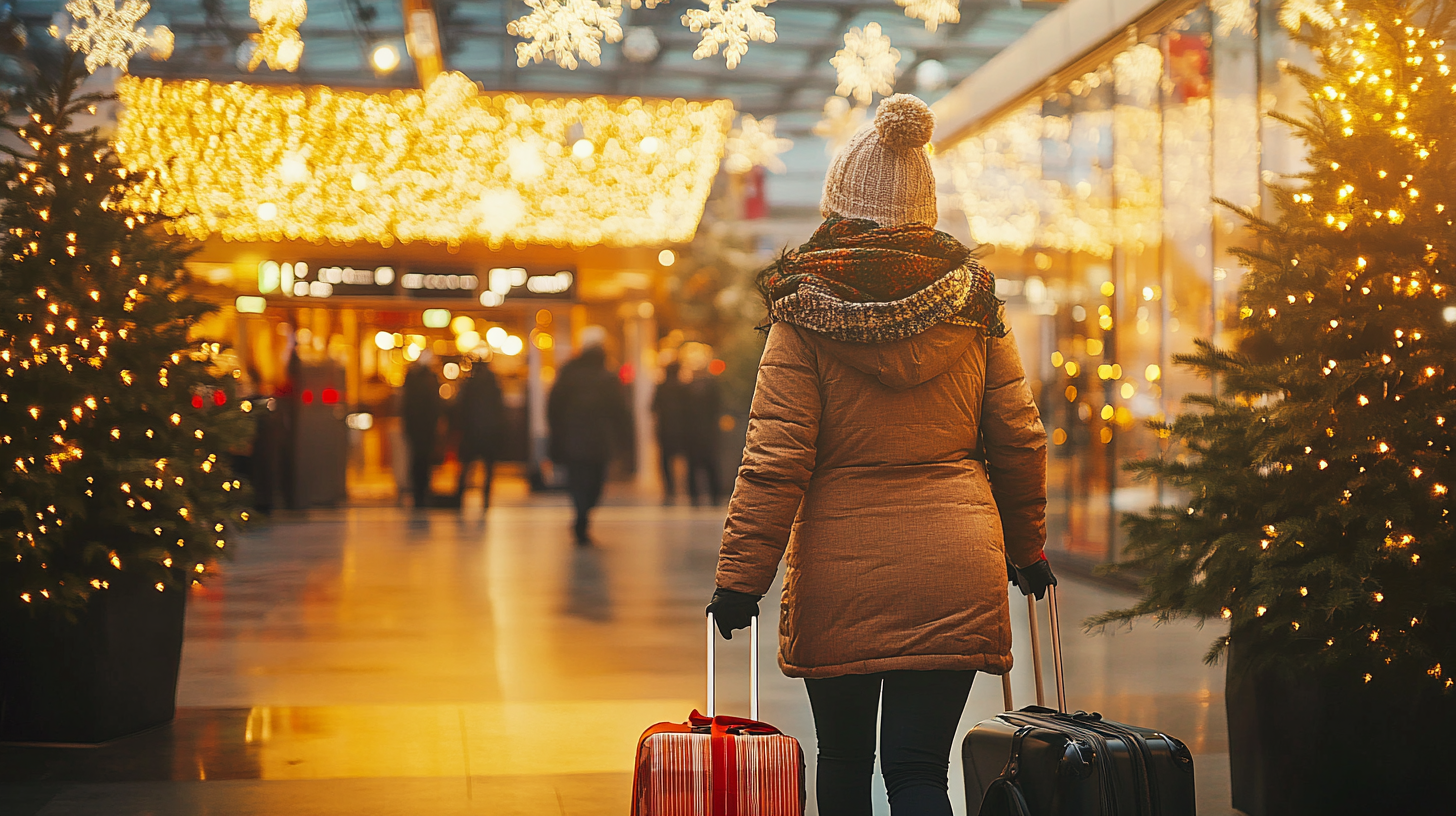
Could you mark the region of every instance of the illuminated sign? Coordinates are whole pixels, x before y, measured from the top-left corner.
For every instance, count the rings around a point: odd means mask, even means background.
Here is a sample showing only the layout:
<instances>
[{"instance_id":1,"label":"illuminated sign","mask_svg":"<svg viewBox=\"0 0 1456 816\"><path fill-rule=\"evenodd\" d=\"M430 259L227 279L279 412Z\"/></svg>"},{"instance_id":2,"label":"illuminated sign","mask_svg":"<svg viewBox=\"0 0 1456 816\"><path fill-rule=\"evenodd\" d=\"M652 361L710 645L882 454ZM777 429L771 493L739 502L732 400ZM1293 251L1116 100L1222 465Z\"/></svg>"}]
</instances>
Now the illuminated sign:
<instances>
[{"instance_id":1,"label":"illuminated sign","mask_svg":"<svg viewBox=\"0 0 1456 816\"><path fill-rule=\"evenodd\" d=\"M574 277L571 272L563 270L551 275L537 275L526 278L526 287L529 292L539 295L560 295L569 292L574 282Z\"/></svg>"},{"instance_id":2,"label":"illuminated sign","mask_svg":"<svg viewBox=\"0 0 1456 816\"><path fill-rule=\"evenodd\" d=\"M422 299L472 299L487 307L501 306L508 297L525 298L574 299L576 295L576 274L574 269L551 268L495 267L480 276L468 269L410 268L399 270L392 266L360 266L317 264L305 261L266 260L259 264L257 270L258 294L295 298L325 299L333 297L404 297Z\"/></svg>"},{"instance_id":3,"label":"illuminated sign","mask_svg":"<svg viewBox=\"0 0 1456 816\"><path fill-rule=\"evenodd\" d=\"M438 273L410 272L401 276L400 283L408 296L420 298L474 298L479 279L476 275L455 271Z\"/></svg>"},{"instance_id":4,"label":"illuminated sign","mask_svg":"<svg viewBox=\"0 0 1456 816\"><path fill-rule=\"evenodd\" d=\"M313 268L306 262L282 262L267 260L258 265L258 289L261 294L281 294L287 297L308 298L327 298L337 295L366 296L392 296L397 275L392 267L359 268L335 265Z\"/></svg>"},{"instance_id":5,"label":"illuminated sign","mask_svg":"<svg viewBox=\"0 0 1456 816\"><path fill-rule=\"evenodd\" d=\"M528 270L523 267L497 267L490 270L486 278L487 288L478 295L482 306L493 307L502 305L507 297L575 299L575 272L569 269L547 270Z\"/></svg>"}]
</instances>

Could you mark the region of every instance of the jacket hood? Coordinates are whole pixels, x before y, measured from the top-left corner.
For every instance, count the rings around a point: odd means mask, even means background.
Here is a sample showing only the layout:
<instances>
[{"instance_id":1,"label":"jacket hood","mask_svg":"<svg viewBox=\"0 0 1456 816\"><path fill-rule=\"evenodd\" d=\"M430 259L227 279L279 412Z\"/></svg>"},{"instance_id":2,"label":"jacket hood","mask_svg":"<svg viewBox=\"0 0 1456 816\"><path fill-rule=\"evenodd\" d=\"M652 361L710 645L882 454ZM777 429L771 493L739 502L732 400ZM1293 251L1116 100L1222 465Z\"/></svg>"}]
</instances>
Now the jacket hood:
<instances>
[{"instance_id":1,"label":"jacket hood","mask_svg":"<svg viewBox=\"0 0 1456 816\"><path fill-rule=\"evenodd\" d=\"M946 323L941 323L915 336L891 342L870 344L839 341L820 334L820 339L829 352L847 365L876 378L884 385L895 390L909 389L935 378L946 371L976 342L984 336L982 329Z\"/></svg>"}]
</instances>

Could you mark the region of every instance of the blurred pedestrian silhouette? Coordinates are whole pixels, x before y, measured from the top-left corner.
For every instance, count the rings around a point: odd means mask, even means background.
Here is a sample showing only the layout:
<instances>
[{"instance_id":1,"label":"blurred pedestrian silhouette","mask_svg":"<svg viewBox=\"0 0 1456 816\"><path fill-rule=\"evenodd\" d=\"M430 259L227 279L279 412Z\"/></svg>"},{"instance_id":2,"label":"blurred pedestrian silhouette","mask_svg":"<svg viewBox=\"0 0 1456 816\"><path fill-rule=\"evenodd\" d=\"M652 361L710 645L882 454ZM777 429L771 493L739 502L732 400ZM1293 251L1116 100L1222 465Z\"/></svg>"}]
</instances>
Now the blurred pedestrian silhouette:
<instances>
[{"instance_id":1,"label":"blurred pedestrian silhouette","mask_svg":"<svg viewBox=\"0 0 1456 816\"><path fill-rule=\"evenodd\" d=\"M683 448L688 460L688 492L693 505L699 504L700 497L705 497L711 505L719 504L721 497L721 479L719 469L721 394L717 378L708 370L712 359L711 349L702 343L686 343L680 351L681 366L688 375L682 393L682 410Z\"/></svg>"},{"instance_id":2,"label":"blurred pedestrian silhouette","mask_svg":"<svg viewBox=\"0 0 1456 816\"><path fill-rule=\"evenodd\" d=\"M409 477L414 499L414 508L421 509L430 506L431 492L431 476L435 450L437 427L441 411L441 403L438 380L432 367L433 354L425 349L407 372L403 388L402 418L410 459Z\"/></svg>"},{"instance_id":3,"label":"blurred pedestrian silhouette","mask_svg":"<svg viewBox=\"0 0 1456 816\"><path fill-rule=\"evenodd\" d=\"M606 476L607 467L616 446L630 446L632 430L631 419L621 382L605 365L605 328L593 325L582 330L580 338L581 353L561 367L547 404L550 433L550 458L566 468L568 486L576 511L574 530L577 545L590 545L589 512L599 503Z\"/></svg>"},{"instance_id":4,"label":"blurred pedestrian silhouette","mask_svg":"<svg viewBox=\"0 0 1456 816\"><path fill-rule=\"evenodd\" d=\"M675 360L664 366L664 378L656 389L651 407L656 417L656 434L659 450L661 475L664 492L664 504L671 505L677 495L675 467L677 458L684 454L684 385L681 380L681 363Z\"/></svg>"},{"instance_id":5,"label":"blurred pedestrian silhouette","mask_svg":"<svg viewBox=\"0 0 1456 816\"><path fill-rule=\"evenodd\" d=\"M476 461L482 462L484 470L483 505L489 507L496 460L499 456L503 438L504 406L502 392L494 373L483 360L472 367L469 378L464 381L457 399L456 419L459 432L458 455L460 470L455 499L457 505L461 504L469 476Z\"/></svg>"}]
</instances>

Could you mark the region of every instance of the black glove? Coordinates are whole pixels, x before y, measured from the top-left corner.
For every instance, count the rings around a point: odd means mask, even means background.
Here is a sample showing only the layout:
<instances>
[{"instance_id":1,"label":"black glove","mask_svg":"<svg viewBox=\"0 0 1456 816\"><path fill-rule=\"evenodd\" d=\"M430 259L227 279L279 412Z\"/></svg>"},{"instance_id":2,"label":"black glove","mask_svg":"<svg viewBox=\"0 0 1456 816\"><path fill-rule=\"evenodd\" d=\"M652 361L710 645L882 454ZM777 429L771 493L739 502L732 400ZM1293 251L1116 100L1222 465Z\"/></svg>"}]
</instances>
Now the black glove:
<instances>
[{"instance_id":1,"label":"black glove","mask_svg":"<svg viewBox=\"0 0 1456 816\"><path fill-rule=\"evenodd\" d=\"M1042 600L1048 587L1057 585L1057 580L1051 569L1044 552L1039 559L1029 566L1025 567L1017 567L1007 558L1008 576L1009 582L1017 586L1026 597L1034 595L1037 600Z\"/></svg>"},{"instance_id":2,"label":"black glove","mask_svg":"<svg viewBox=\"0 0 1456 816\"><path fill-rule=\"evenodd\" d=\"M759 614L759 602L763 596L745 593L718 587L705 611L714 615L717 627L725 639L732 640L732 630L748 628L753 617Z\"/></svg>"}]
</instances>

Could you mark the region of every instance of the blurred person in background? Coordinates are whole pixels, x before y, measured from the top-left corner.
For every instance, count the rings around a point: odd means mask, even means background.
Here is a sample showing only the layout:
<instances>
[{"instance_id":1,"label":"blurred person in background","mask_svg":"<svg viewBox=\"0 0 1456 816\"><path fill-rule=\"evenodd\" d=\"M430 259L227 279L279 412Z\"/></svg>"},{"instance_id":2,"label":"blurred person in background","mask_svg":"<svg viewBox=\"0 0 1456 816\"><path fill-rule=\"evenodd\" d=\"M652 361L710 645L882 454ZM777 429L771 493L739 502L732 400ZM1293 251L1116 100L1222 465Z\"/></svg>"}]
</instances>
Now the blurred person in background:
<instances>
[{"instance_id":1,"label":"blurred person in background","mask_svg":"<svg viewBox=\"0 0 1456 816\"><path fill-rule=\"evenodd\" d=\"M675 467L677 458L684 452L684 388L681 378L681 363L674 360L665 364L663 381L656 388L653 399L652 408L656 419L655 424L664 494L664 505L672 505L676 497Z\"/></svg>"},{"instance_id":2,"label":"blurred person in background","mask_svg":"<svg viewBox=\"0 0 1456 816\"><path fill-rule=\"evenodd\" d=\"M590 546L589 523L590 512L600 500L610 459L617 445L631 446L632 422L622 385L618 377L606 368L605 349L606 329L593 324L583 329L580 336L581 353L560 368L547 404L551 460L566 467L568 488L576 511L574 530L576 544Z\"/></svg>"},{"instance_id":3,"label":"blurred person in background","mask_svg":"<svg viewBox=\"0 0 1456 816\"><path fill-rule=\"evenodd\" d=\"M456 399L456 418L460 436L457 451L460 468L455 504L461 506L469 477L475 462L480 461L484 468L483 507L489 508L495 464L500 452L503 439L504 408L503 395L495 374L483 360L473 366Z\"/></svg>"},{"instance_id":4,"label":"blurred person in background","mask_svg":"<svg viewBox=\"0 0 1456 816\"><path fill-rule=\"evenodd\" d=\"M438 380L432 366L434 357L430 350L422 350L419 357L409 368L403 386L402 416L410 463L409 477L416 510L429 507L431 498L431 476L435 450L437 427L441 412L441 400Z\"/></svg>"},{"instance_id":5,"label":"blurred person in background","mask_svg":"<svg viewBox=\"0 0 1456 816\"><path fill-rule=\"evenodd\" d=\"M688 492L693 505L698 505L700 496L705 496L710 505L717 505L721 499L721 478L719 468L721 393L717 378L708 370L712 359L711 348L701 343L686 343L680 351L681 364L686 375L682 398L683 418L683 442L688 461Z\"/></svg>"}]
</instances>

